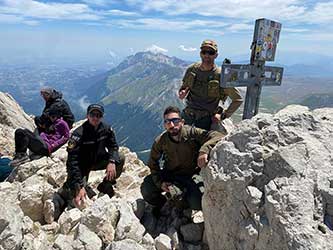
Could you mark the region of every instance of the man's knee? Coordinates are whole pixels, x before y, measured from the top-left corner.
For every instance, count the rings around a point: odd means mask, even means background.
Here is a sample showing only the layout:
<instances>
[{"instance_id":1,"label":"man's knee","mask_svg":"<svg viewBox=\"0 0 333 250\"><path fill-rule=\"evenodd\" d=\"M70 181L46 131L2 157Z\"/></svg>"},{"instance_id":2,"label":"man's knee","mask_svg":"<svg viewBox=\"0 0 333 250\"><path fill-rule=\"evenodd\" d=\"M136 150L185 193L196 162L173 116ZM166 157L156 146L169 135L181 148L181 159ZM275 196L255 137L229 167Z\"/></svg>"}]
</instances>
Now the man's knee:
<instances>
[{"instance_id":1,"label":"man's knee","mask_svg":"<svg viewBox=\"0 0 333 250\"><path fill-rule=\"evenodd\" d=\"M146 201L152 205L157 206L163 206L166 201L166 198L161 194L162 190L157 187L153 181L152 177L153 176L150 175L146 176L142 184L141 185L141 193L145 201Z\"/></svg>"}]
</instances>

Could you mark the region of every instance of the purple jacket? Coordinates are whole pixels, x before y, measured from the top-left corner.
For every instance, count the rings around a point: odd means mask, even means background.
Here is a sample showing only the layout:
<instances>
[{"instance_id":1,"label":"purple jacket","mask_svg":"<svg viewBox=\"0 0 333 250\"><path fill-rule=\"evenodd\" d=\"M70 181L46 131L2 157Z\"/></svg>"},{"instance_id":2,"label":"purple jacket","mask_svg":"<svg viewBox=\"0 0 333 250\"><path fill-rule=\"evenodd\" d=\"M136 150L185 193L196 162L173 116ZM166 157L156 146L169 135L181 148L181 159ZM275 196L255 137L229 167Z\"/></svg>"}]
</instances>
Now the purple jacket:
<instances>
[{"instance_id":1,"label":"purple jacket","mask_svg":"<svg viewBox=\"0 0 333 250\"><path fill-rule=\"evenodd\" d=\"M53 134L48 134L44 132L43 131L40 135L43 141L47 144L49 152L51 153L53 152L68 141L70 132L68 124L61 118L59 118L52 124L54 127L54 132L51 133Z\"/></svg>"}]
</instances>

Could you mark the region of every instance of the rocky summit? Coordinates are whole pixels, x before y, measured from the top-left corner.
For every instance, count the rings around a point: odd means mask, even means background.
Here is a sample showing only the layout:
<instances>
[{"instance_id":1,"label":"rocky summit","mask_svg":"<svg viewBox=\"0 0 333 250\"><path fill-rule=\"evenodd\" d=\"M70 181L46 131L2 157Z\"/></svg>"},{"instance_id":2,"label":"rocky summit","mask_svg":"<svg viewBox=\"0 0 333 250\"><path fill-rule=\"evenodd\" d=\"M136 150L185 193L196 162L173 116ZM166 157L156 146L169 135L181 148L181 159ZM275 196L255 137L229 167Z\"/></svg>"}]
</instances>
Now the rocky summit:
<instances>
[{"instance_id":1,"label":"rocky summit","mask_svg":"<svg viewBox=\"0 0 333 250\"><path fill-rule=\"evenodd\" d=\"M66 144L52 155L20 165L10 177L10 181L0 182L0 250L35 250L39 249L64 250L167 250L171 249L198 250L248 250L333 249L333 174L331 170L333 163L333 109L324 108L312 111L302 106L289 106L274 115L260 114L249 120L242 121L213 149L208 167L203 170L201 174L204 180L205 192L203 199L203 211L180 210L175 201L170 200L162 209L158 218L153 215L151 206L144 202L140 193L140 185L150 169L137 158L136 154L124 147L120 149L127 155L124 170L116 185L115 194L111 199L106 195L98 194L97 198L90 200L81 208L66 209L57 222L51 222L47 202L66 180ZM33 128L33 122L9 95L0 92L0 150L12 156L14 150L14 130L19 127ZM104 170L93 172L90 177L90 184L97 194L96 188L98 183L103 180Z\"/></svg>"},{"instance_id":2,"label":"rocky summit","mask_svg":"<svg viewBox=\"0 0 333 250\"><path fill-rule=\"evenodd\" d=\"M315 250L324 249L333 249L333 209L333 109L326 108L309 111L307 107L294 105L287 107L274 115L260 114L249 120L242 121L235 130L214 148L209 166L204 172L205 193L203 199L203 208L207 238L211 250L232 249L280 250L289 249Z\"/></svg>"}]
</instances>

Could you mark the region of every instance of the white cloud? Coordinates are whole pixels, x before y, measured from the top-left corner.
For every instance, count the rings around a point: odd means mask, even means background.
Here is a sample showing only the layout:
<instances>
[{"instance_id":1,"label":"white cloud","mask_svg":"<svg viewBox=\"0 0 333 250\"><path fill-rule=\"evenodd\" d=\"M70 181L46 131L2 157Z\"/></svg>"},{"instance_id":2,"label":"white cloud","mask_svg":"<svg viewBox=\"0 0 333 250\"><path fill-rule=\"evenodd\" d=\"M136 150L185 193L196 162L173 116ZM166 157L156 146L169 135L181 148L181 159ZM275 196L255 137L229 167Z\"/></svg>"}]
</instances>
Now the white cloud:
<instances>
[{"instance_id":1,"label":"white cloud","mask_svg":"<svg viewBox=\"0 0 333 250\"><path fill-rule=\"evenodd\" d=\"M199 32L206 31L211 29L210 33L216 33L218 29L224 28L227 24L222 22L203 20L188 20L182 19L168 20L170 19L138 18L140 19L130 20L127 19L115 21L109 24L113 25L117 25L119 27L138 29L158 30L175 31L194 30L192 31ZM217 32L220 34L223 32Z\"/></svg>"},{"instance_id":2,"label":"white cloud","mask_svg":"<svg viewBox=\"0 0 333 250\"><path fill-rule=\"evenodd\" d=\"M168 51L169 50L160 47L154 44L152 44L152 45L144 50L145 51L149 51L153 53L167 53Z\"/></svg>"},{"instance_id":3,"label":"white cloud","mask_svg":"<svg viewBox=\"0 0 333 250\"><path fill-rule=\"evenodd\" d=\"M309 5L308 1L296 0L267 0L259 2L256 0L240 0L236 1L232 0L208 0L204 1L182 0L125 0L130 5L139 8L143 11L156 11L165 13L167 15L191 15L195 14L205 16L209 16L229 18L233 18L237 20L242 20L251 21L261 17L266 17L273 20L280 21L286 21L291 20L308 23L332 23L333 19L333 0L324 1L322 0L317 1L313 6Z\"/></svg>"},{"instance_id":4,"label":"white cloud","mask_svg":"<svg viewBox=\"0 0 333 250\"><path fill-rule=\"evenodd\" d=\"M88 99L86 95L84 96L83 97L79 99L78 103L79 105L82 109L82 110L86 110L90 103L86 100Z\"/></svg>"},{"instance_id":5,"label":"white cloud","mask_svg":"<svg viewBox=\"0 0 333 250\"><path fill-rule=\"evenodd\" d=\"M125 11L114 9L112 10L108 10L107 12L113 15L118 16L138 16L138 13Z\"/></svg>"},{"instance_id":6,"label":"white cloud","mask_svg":"<svg viewBox=\"0 0 333 250\"><path fill-rule=\"evenodd\" d=\"M25 19L25 18L19 16L13 15L4 14L0 14L0 23L9 23L7 24L21 23L32 26L38 25L39 23L38 21L34 20Z\"/></svg>"},{"instance_id":7,"label":"white cloud","mask_svg":"<svg viewBox=\"0 0 333 250\"><path fill-rule=\"evenodd\" d=\"M110 50L109 49L109 54L112 58L116 58L117 56L117 55L114 51Z\"/></svg>"},{"instance_id":8,"label":"white cloud","mask_svg":"<svg viewBox=\"0 0 333 250\"><path fill-rule=\"evenodd\" d=\"M237 24L233 24L231 25L226 29L232 32L247 31L253 31L254 29L254 25L252 25L244 23L241 23Z\"/></svg>"},{"instance_id":9,"label":"white cloud","mask_svg":"<svg viewBox=\"0 0 333 250\"><path fill-rule=\"evenodd\" d=\"M300 28L283 28L283 32L296 33L302 33L310 31L308 30L310 29Z\"/></svg>"},{"instance_id":10,"label":"white cloud","mask_svg":"<svg viewBox=\"0 0 333 250\"><path fill-rule=\"evenodd\" d=\"M82 20L100 20L101 16L88 7L86 4L66 3L57 3L53 2L49 3L40 2L32 0L3 0L4 5L0 7L0 13L10 14L25 17L27 17L53 19Z\"/></svg>"},{"instance_id":11,"label":"white cloud","mask_svg":"<svg viewBox=\"0 0 333 250\"><path fill-rule=\"evenodd\" d=\"M192 52L197 51L197 48L189 47L185 47L184 45L180 45L179 48L184 51L188 52Z\"/></svg>"}]
</instances>

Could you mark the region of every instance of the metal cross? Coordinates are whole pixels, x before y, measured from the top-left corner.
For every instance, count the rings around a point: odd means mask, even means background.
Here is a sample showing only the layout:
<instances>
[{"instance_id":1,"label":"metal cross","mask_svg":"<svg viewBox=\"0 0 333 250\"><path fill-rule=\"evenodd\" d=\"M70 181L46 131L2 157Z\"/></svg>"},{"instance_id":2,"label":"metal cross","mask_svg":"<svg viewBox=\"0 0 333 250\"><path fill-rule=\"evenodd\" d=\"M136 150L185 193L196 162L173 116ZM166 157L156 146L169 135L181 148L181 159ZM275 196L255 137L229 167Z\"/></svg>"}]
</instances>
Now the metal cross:
<instances>
[{"instance_id":1,"label":"metal cross","mask_svg":"<svg viewBox=\"0 0 333 250\"><path fill-rule=\"evenodd\" d=\"M277 22L266 19L256 19L253 41L251 47L252 50L251 55L250 64L245 65L239 64L227 64L223 63L220 85L224 88L233 87L239 87L246 86L247 88L243 115L243 119L249 119L258 113L260 101L260 97L262 86L280 86L282 81L283 69L282 67L265 66L265 61L274 61L276 49L281 29L281 24Z\"/></svg>"}]
</instances>

